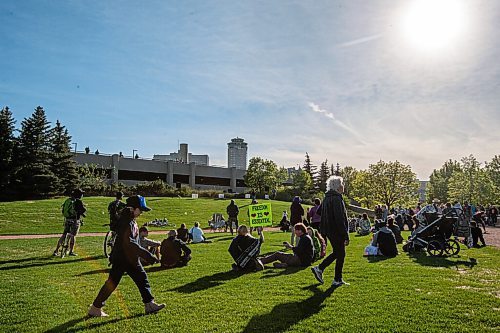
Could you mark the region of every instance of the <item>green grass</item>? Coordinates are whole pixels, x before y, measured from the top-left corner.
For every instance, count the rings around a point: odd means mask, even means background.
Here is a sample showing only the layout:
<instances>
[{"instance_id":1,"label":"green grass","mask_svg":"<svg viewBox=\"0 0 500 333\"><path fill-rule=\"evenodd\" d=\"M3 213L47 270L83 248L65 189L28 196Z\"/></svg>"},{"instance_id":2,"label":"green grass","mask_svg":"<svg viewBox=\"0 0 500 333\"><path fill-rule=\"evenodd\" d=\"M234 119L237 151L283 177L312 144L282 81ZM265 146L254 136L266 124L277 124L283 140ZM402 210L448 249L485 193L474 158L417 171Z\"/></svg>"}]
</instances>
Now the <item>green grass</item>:
<instances>
[{"instance_id":1,"label":"green grass","mask_svg":"<svg viewBox=\"0 0 500 333\"><path fill-rule=\"evenodd\" d=\"M138 291L129 277L125 276L105 308L110 317L101 319L85 319L86 311L106 278L107 260L102 257L102 237L84 237L77 239L78 258L54 258L50 256L55 245L56 239L18 240L0 240L0 268L2 280L0 284L0 331L5 332L192 332L465 332L492 332L500 330L500 250L490 247L479 249L462 249L458 258L431 258L424 255L411 257L404 253L395 258L370 260L362 257L363 248L369 241L368 237L353 237L347 253L344 276L351 285L332 290L329 286L333 277L333 265L325 272L326 284L321 286L316 283L309 269L267 269L263 272L241 275L229 271L231 259L227 251L231 236L224 233L209 233L213 243L192 245L193 259L187 267L170 270L147 269L156 301L167 303L167 310L156 315L142 316L143 308ZM267 234L262 253L280 250L282 241L289 239L290 234L276 232ZM477 265L471 265L470 258L477 258Z\"/></svg>"},{"instance_id":2,"label":"green grass","mask_svg":"<svg viewBox=\"0 0 500 333\"><path fill-rule=\"evenodd\" d=\"M34 201L0 202L0 235L15 234L40 234L61 233L63 228L63 218L61 212L61 206L65 198ZM202 227L208 226L207 222L215 212L221 212L227 217L226 210L229 200L177 198L147 198L147 204L154 210L144 214L139 218L138 223L142 224L155 218L165 218L178 226L184 222L189 228L196 221L200 222ZM109 197L84 197L83 201L87 208L87 216L84 220L85 224L79 232L104 232L109 229L104 224L109 223L109 219L106 206L114 199ZM279 223L283 210L289 211L290 203L278 201L270 201L272 205L274 223ZM239 217L240 223L248 223L247 208L242 208ZM240 199L235 202L240 206L249 204L250 200ZM155 228L161 230L163 228Z\"/></svg>"}]
</instances>

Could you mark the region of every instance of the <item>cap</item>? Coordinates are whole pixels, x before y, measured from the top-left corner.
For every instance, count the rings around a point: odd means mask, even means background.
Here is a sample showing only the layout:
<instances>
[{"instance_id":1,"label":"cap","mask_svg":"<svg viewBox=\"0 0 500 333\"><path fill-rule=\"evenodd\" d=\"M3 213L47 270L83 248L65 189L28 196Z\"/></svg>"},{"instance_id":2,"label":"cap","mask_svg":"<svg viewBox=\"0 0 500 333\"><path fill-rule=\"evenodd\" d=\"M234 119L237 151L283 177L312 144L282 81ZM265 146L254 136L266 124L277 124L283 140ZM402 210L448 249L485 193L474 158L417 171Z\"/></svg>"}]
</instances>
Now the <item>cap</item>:
<instances>
[{"instance_id":1,"label":"cap","mask_svg":"<svg viewBox=\"0 0 500 333\"><path fill-rule=\"evenodd\" d=\"M147 211L145 212L152 210L148 207L147 207L145 198L144 197L139 195L135 195L128 198L127 197L126 203L128 207L137 208L138 208L142 211Z\"/></svg>"},{"instance_id":2,"label":"cap","mask_svg":"<svg viewBox=\"0 0 500 333\"><path fill-rule=\"evenodd\" d=\"M432 201L432 203L440 203L440 200L436 198L435 197Z\"/></svg>"}]
</instances>

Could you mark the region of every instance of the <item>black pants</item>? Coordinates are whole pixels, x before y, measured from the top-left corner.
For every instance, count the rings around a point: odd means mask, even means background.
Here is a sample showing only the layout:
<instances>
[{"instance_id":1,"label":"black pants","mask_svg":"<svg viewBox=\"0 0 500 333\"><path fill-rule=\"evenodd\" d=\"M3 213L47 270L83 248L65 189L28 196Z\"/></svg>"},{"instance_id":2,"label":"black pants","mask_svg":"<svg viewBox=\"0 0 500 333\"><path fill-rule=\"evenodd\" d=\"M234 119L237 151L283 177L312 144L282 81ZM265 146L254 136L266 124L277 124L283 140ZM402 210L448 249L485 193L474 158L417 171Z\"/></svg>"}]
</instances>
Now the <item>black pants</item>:
<instances>
[{"instance_id":1,"label":"black pants","mask_svg":"<svg viewBox=\"0 0 500 333\"><path fill-rule=\"evenodd\" d=\"M335 269L335 275L334 279L338 281L342 280L342 272L345 256L345 244L344 240L328 238L332 246L332 253L325 258L319 265L319 269L323 271L336 260Z\"/></svg>"},{"instance_id":2,"label":"black pants","mask_svg":"<svg viewBox=\"0 0 500 333\"><path fill-rule=\"evenodd\" d=\"M474 228L471 228L471 232L473 241L473 246L476 247L478 246L478 241L479 239L484 247L486 245L485 242L481 229L478 227Z\"/></svg>"},{"instance_id":3,"label":"black pants","mask_svg":"<svg viewBox=\"0 0 500 333\"><path fill-rule=\"evenodd\" d=\"M94 307L100 308L104 306L106 301L118 285L124 273L127 272L134 282L140 291L143 303L150 303L154 298L151 293L151 288L146 273L140 264L135 265L125 264L113 264L108 278L100 290L99 293L93 303Z\"/></svg>"}]
</instances>

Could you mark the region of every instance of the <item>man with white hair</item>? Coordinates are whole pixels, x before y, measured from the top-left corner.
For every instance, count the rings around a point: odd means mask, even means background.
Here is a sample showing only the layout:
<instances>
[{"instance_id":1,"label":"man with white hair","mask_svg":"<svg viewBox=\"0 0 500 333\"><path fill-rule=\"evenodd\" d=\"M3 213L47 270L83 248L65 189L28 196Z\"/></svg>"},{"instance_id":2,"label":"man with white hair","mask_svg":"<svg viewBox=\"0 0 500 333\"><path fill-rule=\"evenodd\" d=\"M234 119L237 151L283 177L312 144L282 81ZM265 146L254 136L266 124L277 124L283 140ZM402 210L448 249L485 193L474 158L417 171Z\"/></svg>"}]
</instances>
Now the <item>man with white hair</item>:
<instances>
[{"instance_id":1,"label":"man with white hair","mask_svg":"<svg viewBox=\"0 0 500 333\"><path fill-rule=\"evenodd\" d=\"M317 266L311 268L316 279L322 284L324 283L323 276L323 271L336 260L334 281L331 286L338 287L342 285L350 285L342 279L342 272L345 255L345 248L349 243L349 235L348 222L345 204L342 195L344 188L343 178L338 176L332 176L327 181L327 190L322 205L321 212L320 233L329 240L332 246L332 253L328 256Z\"/></svg>"}]
</instances>

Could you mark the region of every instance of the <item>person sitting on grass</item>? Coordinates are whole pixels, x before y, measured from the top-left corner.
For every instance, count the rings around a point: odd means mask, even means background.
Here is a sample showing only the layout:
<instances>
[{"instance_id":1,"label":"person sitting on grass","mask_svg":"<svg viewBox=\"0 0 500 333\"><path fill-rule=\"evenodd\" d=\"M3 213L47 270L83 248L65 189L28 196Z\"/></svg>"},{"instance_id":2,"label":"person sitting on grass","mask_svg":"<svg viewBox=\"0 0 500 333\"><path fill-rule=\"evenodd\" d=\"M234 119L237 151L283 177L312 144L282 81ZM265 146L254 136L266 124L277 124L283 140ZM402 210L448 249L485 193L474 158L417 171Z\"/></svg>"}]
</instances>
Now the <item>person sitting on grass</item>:
<instances>
[{"instance_id":1,"label":"person sitting on grass","mask_svg":"<svg viewBox=\"0 0 500 333\"><path fill-rule=\"evenodd\" d=\"M307 233L307 229L303 223L296 223L294 227L293 231L298 239L298 243L296 247L287 242L283 242L285 247L292 250L293 254L281 252L277 252L265 257L259 259L263 265L273 262L275 262L273 265L276 268L285 268L291 266L299 266L306 267L312 264L314 256L314 247L312 239ZM280 261L278 264L274 261Z\"/></svg>"},{"instance_id":2,"label":"person sitting on grass","mask_svg":"<svg viewBox=\"0 0 500 333\"><path fill-rule=\"evenodd\" d=\"M290 231L290 222L288 219L287 211L285 210L283 213L282 218L279 224L280 228L281 231L286 232Z\"/></svg>"},{"instance_id":3,"label":"person sitting on grass","mask_svg":"<svg viewBox=\"0 0 500 333\"><path fill-rule=\"evenodd\" d=\"M179 226L181 227L177 229L177 238L186 243L189 241L189 235L188 230L185 223L183 223Z\"/></svg>"},{"instance_id":4,"label":"person sitting on grass","mask_svg":"<svg viewBox=\"0 0 500 333\"><path fill-rule=\"evenodd\" d=\"M398 226L394 224L394 220L393 216L389 216L388 219L387 224L388 224L387 228L391 230L393 233L395 237L397 245L398 244L402 244L403 240L403 238L401 234L401 230Z\"/></svg>"},{"instance_id":5,"label":"person sitting on grass","mask_svg":"<svg viewBox=\"0 0 500 333\"><path fill-rule=\"evenodd\" d=\"M362 217L358 221L357 233L362 236L367 235L370 233L371 228L371 224L367 214L363 212Z\"/></svg>"},{"instance_id":6,"label":"person sitting on grass","mask_svg":"<svg viewBox=\"0 0 500 333\"><path fill-rule=\"evenodd\" d=\"M162 267L166 268L170 268L186 266L191 259L191 249L180 239L176 238L177 234L176 230L170 230L168 233L168 238L162 241L160 253L161 253L161 258L160 262Z\"/></svg>"},{"instance_id":7,"label":"person sitting on grass","mask_svg":"<svg viewBox=\"0 0 500 333\"><path fill-rule=\"evenodd\" d=\"M381 228L374 234L371 246L372 245L378 248L379 255L390 257L395 257L398 253L396 241L395 237L392 231L388 228L386 222L381 222Z\"/></svg>"},{"instance_id":8,"label":"person sitting on grass","mask_svg":"<svg viewBox=\"0 0 500 333\"><path fill-rule=\"evenodd\" d=\"M189 231L190 236L193 244L198 243L209 243L212 241L208 241L204 235L204 234L203 230L199 227L199 222L195 222L194 227L192 227Z\"/></svg>"},{"instance_id":9,"label":"person sitting on grass","mask_svg":"<svg viewBox=\"0 0 500 333\"><path fill-rule=\"evenodd\" d=\"M253 271L259 271L263 269L263 265L255 258L259 255L261 245L264 241L264 237L262 227L258 227L257 230L259 235L258 239L250 235L246 225L240 225L237 230L237 236L232 241L229 247L228 251L234 260L236 262L232 264L232 269L239 272L240 270L248 272Z\"/></svg>"},{"instance_id":10,"label":"person sitting on grass","mask_svg":"<svg viewBox=\"0 0 500 333\"><path fill-rule=\"evenodd\" d=\"M159 241L155 241L148 238L149 232L148 228L145 226L143 226L139 228L139 244L144 248L157 257L159 257L160 252L159 248L161 244ZM146 263L142 258L140 262L144 265L146 265Z\"/></svg>"}]
</instances>

